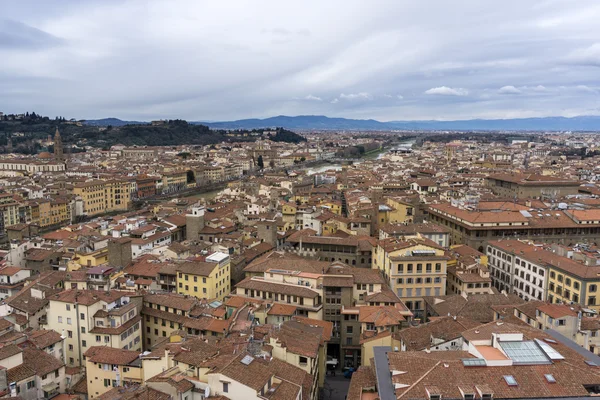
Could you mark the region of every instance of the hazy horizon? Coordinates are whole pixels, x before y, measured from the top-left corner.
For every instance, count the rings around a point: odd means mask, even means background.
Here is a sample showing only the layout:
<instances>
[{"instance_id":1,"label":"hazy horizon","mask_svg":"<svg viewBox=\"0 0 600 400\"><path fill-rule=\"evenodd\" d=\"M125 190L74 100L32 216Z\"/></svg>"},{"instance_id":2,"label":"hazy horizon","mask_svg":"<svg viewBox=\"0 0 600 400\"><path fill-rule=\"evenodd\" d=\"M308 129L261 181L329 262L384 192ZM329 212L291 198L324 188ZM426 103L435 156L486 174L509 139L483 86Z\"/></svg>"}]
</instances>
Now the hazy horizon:
<instances>
[{"instance_id":1,"label":"hazy horizon","mask_svg":"<svg viewBox=\"0 0 600 400\"><path fill-rule=\"evenodd\" d=\"M86 1L63 0L42 3L30 1L4 3L0 26L0 112L15 113L30 111L49 116L61 115L81 119L115 118L141 121L163 118L180 118L192 121L220 121L288 115L316 115L380 121L498 119L556 116L600 115L600 25L600 3L590 0L573 3L565 0L493 3L468 0L449 2L438 0L425 4L382 0L378 1L280 2L269 1L224 3L187 1Z\"/></svg>"}]
</instances>

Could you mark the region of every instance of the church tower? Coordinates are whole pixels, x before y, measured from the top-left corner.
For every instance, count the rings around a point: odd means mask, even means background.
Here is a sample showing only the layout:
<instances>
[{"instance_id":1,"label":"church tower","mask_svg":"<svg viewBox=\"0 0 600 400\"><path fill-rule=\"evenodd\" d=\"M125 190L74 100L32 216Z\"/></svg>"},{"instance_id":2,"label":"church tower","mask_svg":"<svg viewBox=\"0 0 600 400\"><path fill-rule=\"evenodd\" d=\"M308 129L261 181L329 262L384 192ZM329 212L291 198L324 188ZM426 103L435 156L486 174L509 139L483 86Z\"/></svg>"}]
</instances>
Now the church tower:
<instances>
[{"instance_id":1,"label":"church tower","mask_svg":"<svg viewBox=\"0 0 600 400\"><path fill-rule=\"evenodd\" d=\"M63 148L62 139L57 126L54 138L54 156L57 161L62 161L63 159Z\"/></svg>"}]
</instances>

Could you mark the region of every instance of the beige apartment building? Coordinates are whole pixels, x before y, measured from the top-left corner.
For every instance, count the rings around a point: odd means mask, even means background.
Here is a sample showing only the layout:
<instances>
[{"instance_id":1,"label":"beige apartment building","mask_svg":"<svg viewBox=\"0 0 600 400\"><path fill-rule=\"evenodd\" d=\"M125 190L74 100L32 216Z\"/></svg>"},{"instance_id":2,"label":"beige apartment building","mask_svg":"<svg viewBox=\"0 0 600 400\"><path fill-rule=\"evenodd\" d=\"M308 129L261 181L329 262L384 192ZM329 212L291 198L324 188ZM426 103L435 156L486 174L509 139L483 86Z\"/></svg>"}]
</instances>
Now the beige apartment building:
<instances>
[{"instance_id":1,"label":"beige apartment building","mask_svg":"<svg viewBox=\"0 0 600 400\"><path fill-rule=\"evenodd\" d=\"M379 269L388 282L390 287L414 314L415 318L423 317L425 305L422 297L431 296L442 296L446 294L447 257L443 248L429 239L419 238L404 240L391 238L380 241L373 255L373 268Z\"/></svg>"},{"instance_id":2,"label":"beige apartment building","mask_svg":"<svg viewBox=\"0 0 600 400\"><path fill-rule=\"evenodd\" d=\"M117 349L141 351L142 347L141 318L139 314L138 298L132 297L131 292L113 291L108 292L100 291L71 289L59 293L50 297L47 318L46 328L54 330L65 336L65 363L69 366L84 366L83 354L93 346L105 346Z\"/></svg>"},{"instance_id":3,"label":"beige apartment building","mask_svg":"<svg viewBox=\"0 0 600 400\"><path fill-rule=\"evenodd\" d=\"M90 399L95 399L115 387L128 385L126 383L143 383L143 374L142 361L140 358L140 352L120 349L103 346L93 346L85 350L85 365L87 373L86 377L87 381L87 394Z\"/></svg>"},{"instance_id":4,"label":"beige apartment building","mask_svg":"<svg viewBox=\"0 0 600 400\"><path fill-rule=\"evenodd\" d=\"M75 184L73 188L73 194L81 198L83 205L83 215L92 216L114 211L125 211L129 208L132 194L135 190L135 181L121 180L110 180L106 181L100 180L93 180Z\"/></svg>"},{"instance_id":5,"label":"beige apartment building","mask_svg":"<svg viewBox=\"0 0 600 400\"><path fill-rule=\"evenodd\" d=\"M479 202L475 207L462 207L450 204L437 204L429 206L429 220L450 229L450 245L459 244L465 244L483 253L488 242L503 239L527 239L542 242L565 244L577 243L579 241L600 241L600 213L596 209L581 210L531 209L535 204L528 202L524 204L502 201Z\"/></svg>"},{"instance_id":6,"label":"beige apartment building","mask_svg":"<svg viewBox=\"0 0 600 400\"><path fill-rule=\"evenodd\" d=\"M486 179L486 186L491 189L494 194L510 199L517 198L533 198L552 199L577 194L579 190L580 182L575 180L569 180L550 176L530 174L503 173L490 175Z\"/></svg>"}]
</instances>

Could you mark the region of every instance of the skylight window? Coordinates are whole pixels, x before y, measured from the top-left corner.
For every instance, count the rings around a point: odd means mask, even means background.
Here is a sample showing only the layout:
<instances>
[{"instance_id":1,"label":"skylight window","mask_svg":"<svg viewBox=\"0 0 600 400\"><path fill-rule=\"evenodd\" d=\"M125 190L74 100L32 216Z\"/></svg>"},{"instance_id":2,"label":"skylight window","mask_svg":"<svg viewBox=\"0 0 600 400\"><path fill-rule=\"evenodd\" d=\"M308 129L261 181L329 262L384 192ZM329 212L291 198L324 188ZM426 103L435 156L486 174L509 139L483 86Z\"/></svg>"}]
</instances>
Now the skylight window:
<instances>
[{"instance_id":1,"label":"skylight window","mask_svg":"<svg viewBox=\"0 0 600 400\"><path fill-rule=\"evenodd\" d=\"M505 354L512 360L514 364L526 365L547 364L551 364L551 359L537 342L531 341L505 341L500 343L500 345ZM561 355L557 353L558 357L562 357ZM549 347L551 346L545 345Z\"/></svg>"},{"instance_id":2,"label":"skylight window","mask_svg":"<svg viewBox=\"0 0 600 400\"><path fill-rule=\"evenodd\" d=\"M505 381L506 381L507 385L512 386L516 386L518 385L516 380L514 376L510 375L506 375L504 376L503 377Z\"/></svg>"},{"instance_id":3,"label":"skylight window","mask_svg":"<svg viewBox=\"0 0 600 400\"><path fill-rule=\"evenodd\" d=\"M556 383L556 380L552 374L546 374L544 375L546 379L549 383Z\"/></svg>"},{"instance_id":4,"label":"skylight window","mask_svg":"<svg viewBox=\"0 0 600 400\"><path fill-rule=\"evenodd\" d=\"M465 359L462 359L463 366L468 367L481 366L485 366L487 365L485 360L484 359L476 358L469 358Z\"/></svg>"}]
</instances>

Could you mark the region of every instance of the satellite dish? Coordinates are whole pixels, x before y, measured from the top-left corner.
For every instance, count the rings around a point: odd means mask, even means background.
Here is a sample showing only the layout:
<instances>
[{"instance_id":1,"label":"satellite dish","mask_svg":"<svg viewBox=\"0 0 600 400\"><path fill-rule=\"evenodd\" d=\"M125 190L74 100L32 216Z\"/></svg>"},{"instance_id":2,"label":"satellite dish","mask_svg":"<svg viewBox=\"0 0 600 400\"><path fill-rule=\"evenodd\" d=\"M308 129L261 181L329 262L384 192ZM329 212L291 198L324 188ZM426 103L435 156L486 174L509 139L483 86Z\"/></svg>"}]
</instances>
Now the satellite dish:
<instances>
[{"instance_id":1,"label":"satellite dish","mask_svg":"<svg viewBox=\"0 0 600 400\"><path fill-rule=\"evenodd\" d=\"M206 398L210 397L210 388L208 385L205 389L204 397Z\"/></svg>"}]
</instances>

